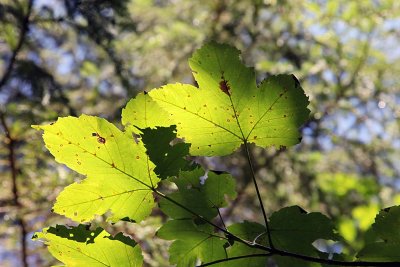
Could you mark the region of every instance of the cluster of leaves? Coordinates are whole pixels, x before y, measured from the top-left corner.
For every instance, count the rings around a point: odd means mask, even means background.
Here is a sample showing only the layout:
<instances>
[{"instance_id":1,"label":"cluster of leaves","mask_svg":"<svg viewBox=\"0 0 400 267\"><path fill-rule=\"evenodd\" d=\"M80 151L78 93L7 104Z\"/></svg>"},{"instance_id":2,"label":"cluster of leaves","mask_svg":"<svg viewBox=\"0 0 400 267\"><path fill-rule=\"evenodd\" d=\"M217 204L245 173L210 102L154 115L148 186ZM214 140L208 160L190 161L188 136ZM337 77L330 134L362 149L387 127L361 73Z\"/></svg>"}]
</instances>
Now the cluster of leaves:
<instances>
[{"instance_id":1,"label":"cluster of leaves","mask_svg":"<svg viewBox=\"0 0 400 267\"><path fill-rule=\"evenodd\" d=\"M158 89L142 93L130 101L122 112L123 132L104 119L85 115L61 118L49 125L33 127L44 131L43 138L47 147L57 161L87 177L83 181L72 184L58 195L53 211L80 223L90 223L96 216L104 215L111 224L120 221L140 222L148 217L157 202L161 211L170 218L157 232L159 239L174 240L170 248L170 263L179 266L193 266L197 264L225 266L264 266L270 261L282 266L323 266L331 264L349 266L384 266L399 264L397 252L399 248L396 227L400 217L400 207L388 208L380 212L372 229L376 238L357 254L357 261L350 255L324 253L312 244L318 239L342 241L329 218L320 213L308 213L297 206L286 207L274 213L267 219L254 173L252 177L265 221L264 225L248 221L226 225L218 209L228 206L228 199L236 198L235 181L231 175L226 173L205 172L200 166L187 160L185 156L221 156L233 153L241 146L247 153L250 167L252 163L248 149L251 143L264 148L269 146L286 147L296 144L302 139L298 129L309 117L308 100L297 79L292 75L270 76L257 86L254 71L244 66L240 59L240 52L233 47L210 42L194 53L189 63L199 87L186 84L170 84ZM58 226L47 228L35 234L34 239L44 240L53 256L69 266L142 266L143 258L137 243L121 233L113 236L101 228L91 231L83 224L73 227ZM161 191L160 184L176 185L176 191L167 193Z\"/></svg>"}]
</instances>

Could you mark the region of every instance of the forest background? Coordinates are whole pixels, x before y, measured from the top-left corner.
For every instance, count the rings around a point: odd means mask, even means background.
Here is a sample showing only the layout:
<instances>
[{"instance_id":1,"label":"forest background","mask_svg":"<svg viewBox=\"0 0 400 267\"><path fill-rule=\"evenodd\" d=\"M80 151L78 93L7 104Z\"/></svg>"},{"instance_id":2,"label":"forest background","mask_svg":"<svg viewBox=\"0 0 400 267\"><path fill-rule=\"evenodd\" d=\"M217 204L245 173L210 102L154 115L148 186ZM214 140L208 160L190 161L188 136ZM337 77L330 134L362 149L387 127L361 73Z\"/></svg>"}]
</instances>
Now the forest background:
<instances>
[{"instance_id":1,"label":"forest background","mask_svg":"<svg viewBox=\"0 0 400 267\"><path fill-rule=\"evenodd\" d=\"M352 249L360 249L379 209L400 203L400 1L391 0L332 1L216 0L195 1L183 0L155 1L141 0L106 1L102 0L0 0L0 266L47 266L56 263L41 243L31 241L32 234L46 226L71 222L63 217L50 212L56 196L67 185L82 178L64 166L57 164L44 147L40 134L29 126L55 121L60 116L87 114L103 117L118 124L121 112L127 101L139 92L173 82L194 83L187 61L194 50L210 40L232 44L241 50L243 60L250 66L255 66L258 82L270 74L293 73L298 78L310 99L311 118L302 129L303 140L299 145L286 150L253 148L252 153L266 209L270 213L284 206L299 205L308 211L320 211L332 218L345 241L339 246L326 246L327 250L343 250L351 254ZM244 155L236 152L233 156L218 158L195 158L209 169L231 172L237 180L239 196L232 207L221 211L228 222L247 220L262 221ZM120 223L112 227L99 218L96 223L112 233L123 230L139 240L148 266L168 266L167 241L151 238L166 218L156 209L153 215L140 224Z\"/></svg>"}]
</instances>

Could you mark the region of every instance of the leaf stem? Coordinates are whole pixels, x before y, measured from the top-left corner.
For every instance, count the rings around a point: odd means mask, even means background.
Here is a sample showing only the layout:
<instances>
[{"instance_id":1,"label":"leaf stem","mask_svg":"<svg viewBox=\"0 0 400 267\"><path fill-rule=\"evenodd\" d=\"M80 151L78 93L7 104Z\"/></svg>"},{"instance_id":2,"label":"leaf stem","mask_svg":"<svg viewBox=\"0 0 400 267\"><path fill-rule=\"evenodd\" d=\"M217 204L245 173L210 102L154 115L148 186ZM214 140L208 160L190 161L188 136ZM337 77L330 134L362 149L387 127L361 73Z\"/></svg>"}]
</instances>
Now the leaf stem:
<instances>
[{"instance_id":1,"label":"leaf stem","mask_svg":"<svg viewBox=\"0 0 400 267\"><path fill-rule=\"evenodd\" d=\"M209 266L223 262L224 262L241 259L247 258L258 257L267 257L271 255L271 253L266 253L262 254L255 254L245 255L228 258L218 260L203 264L202 264L196 267L204 267Z\"/></svg>"},{"instance_id":2,"label":"leaf stem","mask_svg":"<svg viewBox=\"0 0 400 267\"><path fill-rule=\"evenodd\" d=\"M225 230L227 229L223 218L220 211L218 207L216 207L216 209L218 213L218 215L223 226Z\"/></svg>"},{"instance_id":3,"label":"leaf stem","mask_svg":"<svg viewBox=\"0 0 400 267\"><path fill-rule=\"evenodd\" d=\"M256 191L257 195L261 208L265 224L267 232L268 240L272 250L274 247L272 241L271 232L270 230L268 221L263 203L260 192L259 193L259 188L256 180L255 175L253 164L251 158L248 143L246 139L244 142L244 143L247 159L249 164L252 176L252 178Z\"/></svg>"},{"instance_id":4,"label":"leaf stem","mask_svg":"<svg viewBox=\"0 0 400 267\"><path fill-rule=\"evenodd\" d=\"M237 111L236 110L235 106L232 99L230 95L229 96L231 106L233 110L235 119L242 136L241 140L243 141L245 147L247 159L251 170L252 177L253 183L254 183L257 195L261 208L266 228L269 243L272 249L274 249L273 245L270 231L268 221L263 203L259 190L258 186L256 181L255 174L251 158L247 140L248 136L246 138L240 124ZM252 131L250 131L249 136L251 132Z\"/></svg>"}]
</instances>

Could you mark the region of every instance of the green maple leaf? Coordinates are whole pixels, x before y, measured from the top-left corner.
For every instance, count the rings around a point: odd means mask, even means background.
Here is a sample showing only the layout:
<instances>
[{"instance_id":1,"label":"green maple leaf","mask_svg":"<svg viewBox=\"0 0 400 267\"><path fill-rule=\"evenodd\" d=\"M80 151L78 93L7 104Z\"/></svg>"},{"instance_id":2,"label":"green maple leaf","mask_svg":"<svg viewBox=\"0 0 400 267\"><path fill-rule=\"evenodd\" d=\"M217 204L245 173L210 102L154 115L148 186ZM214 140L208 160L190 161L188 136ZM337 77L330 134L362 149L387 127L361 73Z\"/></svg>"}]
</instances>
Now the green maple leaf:
<instances>
[{"instance_id":1,"label":"green maple leaf","mask_svg":"<svg viewBox=\"0 0 400 267\"><path fill-rule=\"evenodd\" d=\"M168 240L175 240L170 247L169 251L170 255L170 263L180 267L195 266L197 259L205 263L221 259L226 258L226 255L224 247L226 240L222 237L213 232L213 227L207 224L198 225L189 219L184 220L173 220L169 221L161 227L157 233L158 237Z\"/></svg>"},{"instance_id":2,"label":"green maple leaf","mask_svg":"<svg viewBox=\"0 0 400 267\"><path fill-rule=\"evenodd\" d=\"M226 206L225 196L229 196L232 199L236 197L235 182L231 175L225 174L218 175L213 172L208 172L207 178L202 182L202 177L204 177L204 170L198 168L188 172L181 172L179 176L180 177L168 179L178 186L179 191L167 195L172 199L207 219L212 219L218 214L216 209ZM163 212L172 218L179 219L194 218L194 215L165 199L160 199L160 207Z\"/></svg>"},{"instance_id":3,"label":"green maple leaf","mask_svg":"<svg viewBox=\"0 0 400 267\"><path fill-rule=\"evenodd\" d=\"M312 244L316 239L336 240L340 240L340 236L335 233L334 226L328 217L320 213L316 212L308 213L298 206L293 206L289 207L285 207L271 215L269 225L274 246L279 249L305 255L316 257L318 258L320 254ZM297 260L293 258L287 257L274 256L275 259L280 267L291 266L321 266L320 264L304 261Z\"/></svg>"},{"instance_id":4,"label":"green maple leaf","mask_svg":"<svg viewBox=\"0 0 400 267\"><path fill-rule=\"evenodd\" d=\"M381 239L375 242L367 244L358 254L357 256L360 260L371 261L395 261L400 262L400 234L399 230L400 222L400 206L394 206L392 207L386 208L380 211L376 217L375 222L372 226L372 231Z\"/></svg>"},{"instance_id":5,"label":"green maple leaf","mask_svg":"<svg viewBox=\"0 0 400 267\"><path fill-rule=\"evenodd\" d=\"M107 266L114 267L125 266L140 267L143 263L143 258L140 248L135 241L120 233L113 237L101 228L98 228L94 231L87 230L82 224L76 227L68 228L64 226L57 225L56 228L52 227L45 229L41 232L34 233L33 240L43 240L48 247L49 252L56 258L65 264L70 267L77 266Z\"/></svg>"},{"instance_id":6,"label":"green maple leaf","mask_svg":"<svg viewBox=\"0 0 400 267\"><path fill-rule=\"evenodd\" d=\"M308 117L309 111L307 107L309 102L297 80L293 75L283 75L271 76L257 86L255 80L255 75L253 70L244 66L239 58L239 51L230 46L213 43L209 43L195 52L189 63L198 84L199 88L185 84L169 84L157 90L152 90L149 94L154 101L168 114L171 121L177 125L178 137L185 138L186 142L191 143L190 151L192 155L203 155L210 156L230 154L245 142L253 143L262 147L273 146L290 146L298 143L301 137L298 129Z\"/></svg>"},{"instance_id":7,"label":"green maple leaf","mask_svg":"<svg viewBox=\"0 0 400 267\"><path fill-rule=\"evenodd\" d=\"M113 213L107 215L109 220L114 222L124 218L133 221L140 221L149 215L154 205L154 200L151 188L156 186L159 180L153 171L155 167L148 159L143 143L137 143L110 123L104 119L83 115L78 118L74 117L59 118L54 124L33 127L44 130L43 138L47 147L58 162L66 164L70 168L88 177L82 181L75 183L65 188L59 195L53 208L55 212L59 213L79 222L86 222L92 220L97 215L103 215L109 210Z\"/></svg>"},{"instance_id":8,"label":"green maple leaf","mask_svg":"<svg viewBox=\"0 0 400 267\"><path fill-rule=\"evenodd\" d=\"M177 176L180 170L190 170L191 168L190 163L183 158L189 154L190 144L179 142L173 145L169 144L176 139L175 125L168 127L156 127L155 129L149 128L141 129L141 137L150 159L156 166L154 171L160 178L165 179L170 176Z\"/></svg>"}]
</instances>

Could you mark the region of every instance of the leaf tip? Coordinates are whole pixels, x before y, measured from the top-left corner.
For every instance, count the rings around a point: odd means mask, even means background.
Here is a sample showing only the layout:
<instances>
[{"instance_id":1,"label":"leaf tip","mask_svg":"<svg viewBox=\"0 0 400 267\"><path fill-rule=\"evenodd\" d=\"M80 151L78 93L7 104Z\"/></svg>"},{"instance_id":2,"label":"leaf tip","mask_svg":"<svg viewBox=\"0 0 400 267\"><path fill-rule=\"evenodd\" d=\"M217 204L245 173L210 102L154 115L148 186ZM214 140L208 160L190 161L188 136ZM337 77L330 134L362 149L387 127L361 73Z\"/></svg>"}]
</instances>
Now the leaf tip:
<instances>
[{"instance_id":1,"label":"leaf tip","mask_svg":"<svg viewBox=\"0 0 400 267\"><path fill-rule=\"evenodd\" d=\"M42 130L42 127L44 126L38 125L31 125L31 129L32 128L36 130Z\"/></svg>"}]
</instances>

